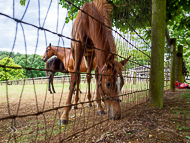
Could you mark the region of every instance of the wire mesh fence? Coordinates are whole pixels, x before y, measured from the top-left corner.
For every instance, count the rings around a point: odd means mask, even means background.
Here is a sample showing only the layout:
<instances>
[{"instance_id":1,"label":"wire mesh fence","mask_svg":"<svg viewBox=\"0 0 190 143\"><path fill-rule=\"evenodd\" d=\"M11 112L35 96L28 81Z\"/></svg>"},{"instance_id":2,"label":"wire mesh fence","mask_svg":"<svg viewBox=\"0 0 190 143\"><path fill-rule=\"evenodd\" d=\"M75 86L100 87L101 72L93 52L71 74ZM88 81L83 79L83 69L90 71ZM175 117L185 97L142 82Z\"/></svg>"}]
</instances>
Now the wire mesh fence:
<instances>
[{"instance_id":1,"label":"wire mesh fence","mask_svg":"<svg viewBox=\"0 0 190 143\"><path fill-rule=\"evenodd\" d=\"M151 0L138 0L132 1L128 0L112 1L104 1L100 0L90 1L51 1L47 2L37 1L34 4L31 0L19 2L25 2L24 10L20 11L16 8L21 5L13 0L12 4L7 6L13 13L4 12L0 11L0 18L13 22L16 28L5 29L7 33L15 31L15 35L10 37L12 44L10 53L4 61L0 65L1 70L4 74L4 79L0 87L1 96L0 111L0 137L2 142L77 142L98 142L102 140L103 135L116 129L117 125L121 120L113 120L114 116L111 112L115 110L114 105L121 109L121 118L126 118L131 115L126 114L131 108L147 101L149 92L149 85L151 50L150 44L151 10ZM56 84L54 79L54 86L56 93L50 94L49 91L50 73L48 75L48 80L44 81L40 78L34 78L38 75L37 71L41 71L41 76L45 76L45 72L49 72L53 73L53 77L56 72L61 72L64 74ZM63 62L64 69L52 68L45 68L45 61L55 55ZM168 89L169 84L169 69L170 61L165 59L165 89ZM16 61L13 56L20 48L24 54L16 66L11 64L11 58ZM23 73L21 84L9 84L12 82L17 83L21 80L12 80L10 77L10 70L18 74ZM79 87L79 98L76 91L73 95L71 84L76 85L73 80L79 81L79 74L81 79ZM62 113L69 109L68 120L61 125ZM100 105L106 114L101 113L101 117L97 114ZM129 61L123 68L119 63L125 60ZM120 62L113 62L111 55ZM78 59L81 63L76 62L78 57L82 52L82 56ZM36 42L30 41L30 38L36 39ZM71 104L67 104L70 97L71 99ZM124 83L121 87L119 83L123 81ZM71 48L64 48L71 44ZM17 10L21 13L18 17ZM114 96L109 91L115 92ZM96 29L96 23L100 29ZM87 85L90 79L90 87ZM71 107L78 108L69 110ZM53 61L52 66L57 63ZM27 33L33 35L29 37ZM20 44L20 40L25 44ZM97 99L97 94L101 95ZM33 55L28 54L32 51ZM47 43L53 43L51 46ZM39 51L41 56L37 55ZM167 53L165 57L170 56ZM40 66L38 60L41 60ZM76 64L81 66L77 68ZM32 13L36 13L35 17ZM64 15L64 19L60 18ZM71 35L71 27L73 30ZM35 30L36 34L31 30Z\"/></svg>"}]
</instances>

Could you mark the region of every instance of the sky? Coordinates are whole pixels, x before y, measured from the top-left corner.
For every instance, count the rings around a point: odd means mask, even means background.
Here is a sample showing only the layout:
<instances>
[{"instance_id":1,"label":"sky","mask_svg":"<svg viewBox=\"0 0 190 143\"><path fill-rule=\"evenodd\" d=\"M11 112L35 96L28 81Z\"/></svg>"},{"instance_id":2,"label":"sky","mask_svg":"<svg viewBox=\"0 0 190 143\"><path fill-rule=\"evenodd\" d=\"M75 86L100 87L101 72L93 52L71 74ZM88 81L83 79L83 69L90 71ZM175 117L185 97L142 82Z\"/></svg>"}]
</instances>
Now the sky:
<instances>
[{"instance_id":1,"label":"sky","mask_svg":"<svg viewBox=\"0 0 190 143\"><path fill-rule=\"evenodd\" d=\"M27 1L25 6L20 6L20 0L1 0L0 9L0 51L7 51L11 52L12 51L16 53L18 52L22 54L37 54L42 56L45 52L46 48L50 43L55 46L70 47L71 40L64 38L60 39L58 36L49 32L44 32L44 30L39 30L39 37L38 34L38 29L30 25L17 23L16 21L6 17L1 14L5 14L13 18L15 18L34 25L40 27L47 29L53 32L56 32L65 36L71 37L71 33L73 22L72 20L67 24L65 24L65 18L67 14L67 9L63 8L58 4L59 0L40 0L40 5L38 4L38 0L30 0L28 7L27 6L28 0ZM136 45L136 41L132 41L129 33L124 37L134 45ZM114 32L113 33L114 37L124 43L124 40ZM134 48L128 42L127 44L127 48ZM39 5L40 7L40 22L39 19ZM119 32L119 28L118 30L114 26L113 29ZM16 36L16 40L14 45L15 34ZM13 10L13 1L14 3L14 13ZM48 15L47 12L50 5ZM47 18L45 20L46 14L47 14ZM61 31L63 27L63 32ZM25 39L24 36L22 36L25 35ZM137 44L140 45L140 43ZM23 33L24 30L24 35ZM26 48L25 46L26 43Z\"/></svg>"},{"instance_id":2,"label":"sky","mask_svg":"<svg viewBox=\"0 0 190 143\"><path fill-rule=\"evenodd\" d=\"M49 32L45 32L47 37L45 38L44 30L39 30L39 38L38 35L38 29L34 27L29 25L23 24L18 23L17 30L17 35L16 32L16 28L17 22L0 14L0 51L12 51L13 47L13 52L17 53L18 52L24 54L35 54L43 55L45 51L46 47L50 43L55 46L61 46L70 47L70 40L65 38L62 40L56 35ZM50 7L45 23L44 22L51 0L46 0L40 1L40 22L39 19L38 4L38 0L30 0L27 11L24 16L23 15L26 9L27 1L25 6L20 6L20 0L16 0L14 4L14 16L13 13L13 1L7 0L1 0L0 9L0 13L2 13L20 20L23 16L22 21L38 26L38 27L44 25L43 27L53 32L58 32L60 35L61 33L63 25L64 27L62 35L70 37L71 33L72 27L73 22L71 21L67 24L65 24L65 18L67 14L67 10L61 7L58 3L59 0L53 0ZM26 48L25 45L24 36L25 34L26 44ZM25 30L23 35L22 27ZM16 41L13 45L16 34ZM58 21L58 27L57 24L57 19ZM47 39L47 43L46 40L44 40ZM38 36L38 41L37 39Z\"/></svg>"}]
</instances>

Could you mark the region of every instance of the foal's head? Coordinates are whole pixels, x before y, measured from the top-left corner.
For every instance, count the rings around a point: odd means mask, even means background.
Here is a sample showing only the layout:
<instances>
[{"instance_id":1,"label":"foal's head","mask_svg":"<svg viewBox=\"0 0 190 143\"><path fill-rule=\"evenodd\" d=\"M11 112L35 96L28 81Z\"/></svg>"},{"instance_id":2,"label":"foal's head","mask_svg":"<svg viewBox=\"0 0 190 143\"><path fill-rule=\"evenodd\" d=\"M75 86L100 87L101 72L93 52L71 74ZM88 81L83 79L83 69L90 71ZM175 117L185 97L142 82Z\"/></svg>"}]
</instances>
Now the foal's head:
<instances>
[{"instance_id":1,"label":"foal's head","mask_svg":"<svg viewBox=\"0 0 190 143\"><path fill-rule=\"evenodd\" d=\"M124 84L124 82L121 69L125 69L123 67L128 61L130 57L120 62L114 60L114 56L112 55L111 54L108 58L106 63L101 70L101 74L99 80L99 92L102 96L104 100L105 104L107 108L107 111L109 118L115 119L119 119L121 116L121 106L120 102L121 102L119 95L122 88Z\"/></svg>"},{"instance_id":2,"label":"foal's head","mask_svg":"<svg viewBox=\"0 0 190 143\"><path fill-rule=\"evenodd\" d=\"M51 46L51 42L48 47L47 47L45 52L42 58L42 61L45 62L51 57L56 54L54 54L54 51Z\"/></svg>"}]
</instances>

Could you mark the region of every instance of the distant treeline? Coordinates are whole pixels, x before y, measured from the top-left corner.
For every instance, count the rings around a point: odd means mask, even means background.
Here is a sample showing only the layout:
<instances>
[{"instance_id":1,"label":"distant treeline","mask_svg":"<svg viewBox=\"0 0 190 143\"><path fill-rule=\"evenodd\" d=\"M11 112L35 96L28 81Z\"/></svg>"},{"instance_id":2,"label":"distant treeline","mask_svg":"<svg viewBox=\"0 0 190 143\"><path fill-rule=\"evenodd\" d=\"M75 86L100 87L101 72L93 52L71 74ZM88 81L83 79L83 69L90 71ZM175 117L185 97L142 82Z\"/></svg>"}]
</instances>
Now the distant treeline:
<instances>
[{"instance_id":1,"label":"distant treeline","mask_svg":"<svg viewBox=\"0 0 190 143\"><path fill-rule=\"evenodd\" d=\"M5 51L0 51L0 65L4 65L7 61L7 63L6 65L8 66L21 67L26 68L24 67L39 69L45 69L45 63L41 60L42 56L35 54L28 55L17 53L12 52L12 53ZM19 79L24 77L28 78L35 77L42 77L46 76L45 71L35 70L28 71L24 69L18 70L8 68L4 69L5 68L0 67L0 80L6 80L5 73L5 69L6 71L6 75L8 80ZM56 75L61 74L63 73L56 73ZM9 59L8 63L7 60L8 60L9 57ZM17 76L18 75L20 76Z\"/></svg>"},{"instance_id":2,"label":"distant treeline","mask_svg":"<svg viewBox=\"0 0 190 143\"><path fill-rule=\"evenodd\" d=\"M45 71L35 70L28 70L28 71L23 68L27 67L30 68L41 69L45 69L45 63L41 60L42 56L35 54L28 55L17 53L12 52L12 53L5 51L0 51L0 65L4 65L7 61L9 57L9 62L5 65L10 66L22 67L23 69L15 71L17 70L14 69L6 68L6 77L5 74L5 69L1 67L0 68L0 78L1 82L3 80L9 79L8 80L24 78L41 77L42 77L46 76ZM132 50L126 51L123 49L118 45L117 48L119 56L120 55L123 57L127 58L130 54L131 55L131 59L130 57L131 62L128 62L126 66L126 70L143 65L147 65L150 64L150 58L147 57L147 56L136 50ZM59 72L54 75L62 75L64 74ZM149 55L151 53L149 52L144 52ZM119 61L123 59L119 58L118 58ZM18 73L20 74L15 74Z\"/></svg>"}]
</instances>

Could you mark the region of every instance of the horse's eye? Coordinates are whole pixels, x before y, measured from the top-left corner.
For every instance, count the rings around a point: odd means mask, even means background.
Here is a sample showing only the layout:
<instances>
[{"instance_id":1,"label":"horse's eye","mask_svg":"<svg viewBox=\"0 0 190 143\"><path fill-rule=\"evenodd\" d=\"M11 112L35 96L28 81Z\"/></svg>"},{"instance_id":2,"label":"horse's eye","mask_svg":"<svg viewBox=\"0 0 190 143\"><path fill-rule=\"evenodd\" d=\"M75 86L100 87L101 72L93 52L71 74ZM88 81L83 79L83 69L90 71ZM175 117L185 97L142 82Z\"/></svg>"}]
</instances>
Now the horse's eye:
<instances>
[{"instance_id":1,"label":"horse's eye","mask_svg":"<svg viewBox=\"0 0 190 143\"><path fill-rule=\"evenodd\" d=\"M109 89L111 86L112 85L108 82L107 81L106 85Z\"/></svg>"}]
</instances>

